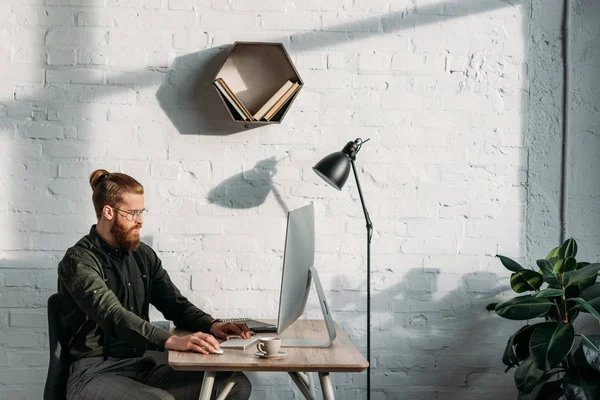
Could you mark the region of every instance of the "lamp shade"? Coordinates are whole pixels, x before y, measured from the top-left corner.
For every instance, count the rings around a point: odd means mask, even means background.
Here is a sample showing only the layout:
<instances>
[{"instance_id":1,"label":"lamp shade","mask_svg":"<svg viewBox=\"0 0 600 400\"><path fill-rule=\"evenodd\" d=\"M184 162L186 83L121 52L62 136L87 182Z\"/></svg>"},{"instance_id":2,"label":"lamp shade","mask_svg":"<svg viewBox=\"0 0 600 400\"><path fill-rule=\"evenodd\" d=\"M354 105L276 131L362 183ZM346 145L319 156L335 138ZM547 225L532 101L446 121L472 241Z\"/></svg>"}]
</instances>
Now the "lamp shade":
<instances>
[{"instance_id":1,"label":"lamp shade","mask_svg":"<svg viewBox=\"0 0 600 400\"><path fill-rule=\"evenodd\" d=\"M352 168L356 181L356 185L365 217L367 232L367 360L369 363L367 375L367 399L370 399L370 384L371 380L370 371L370 361L371 363L370 351L371 347L370 342L371 323L370 322L371 305L370 282L371 260L371 244L373 229L373 225L370 219L364 200L361 187L355 165L356 156L363 144L371 139L364 140L358 138L354 141L348 142L341 151L330 154L319 161L313 168L313 169L319 176L336 189L341 190L346 182Z\"/></svg>"},{"instance_id":2,"label":"lamp shade","mask_svg":"<svg viewBox=\"0 0 600 400\"><path fill-rule=\"evenodd\" d=\"M350 173L351 165L349 155L342 151L339 151L331 154L325 157L316 164L313 169L320 177L336 189L341 190L346 182Z\"/></svg>"}]
</instances>

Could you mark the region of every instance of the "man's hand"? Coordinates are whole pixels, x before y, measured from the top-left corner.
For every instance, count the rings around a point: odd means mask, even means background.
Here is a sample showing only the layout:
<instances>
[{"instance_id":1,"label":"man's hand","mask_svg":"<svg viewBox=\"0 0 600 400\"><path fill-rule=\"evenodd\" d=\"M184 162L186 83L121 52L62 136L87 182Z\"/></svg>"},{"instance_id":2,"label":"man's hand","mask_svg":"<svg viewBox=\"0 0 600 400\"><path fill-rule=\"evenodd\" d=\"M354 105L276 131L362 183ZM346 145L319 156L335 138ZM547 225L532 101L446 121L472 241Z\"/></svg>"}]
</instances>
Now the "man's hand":
<instances>
[{"instance_id":1,"label":"man's hand","mask_svg":"<svg viewBox=\"0 0 600 400\"><path fill-rule=\"evenodd\" d=\"M201 332L197 332L186 336L179 337L174 335L169 338L165 344L165 349L180 351L193 351L204 354L208 354L220 348L219 344L215 337L209 334Z\"/></svg>"},{"instance_id":2,"label":"man's hand","mask_svg":"<svg viewBox=\"0 0 600 400\"><path fill-rule=\"evenodd\" d=\"M210 328L211 333L213 333L215 337L220 338L218 339L228 340L229 338L228 334L239 335L243 339L248 339L251 335L250 331L245 323L237 322L227 322L217 321L212 324Z\"/></svg>"}]
</instances>

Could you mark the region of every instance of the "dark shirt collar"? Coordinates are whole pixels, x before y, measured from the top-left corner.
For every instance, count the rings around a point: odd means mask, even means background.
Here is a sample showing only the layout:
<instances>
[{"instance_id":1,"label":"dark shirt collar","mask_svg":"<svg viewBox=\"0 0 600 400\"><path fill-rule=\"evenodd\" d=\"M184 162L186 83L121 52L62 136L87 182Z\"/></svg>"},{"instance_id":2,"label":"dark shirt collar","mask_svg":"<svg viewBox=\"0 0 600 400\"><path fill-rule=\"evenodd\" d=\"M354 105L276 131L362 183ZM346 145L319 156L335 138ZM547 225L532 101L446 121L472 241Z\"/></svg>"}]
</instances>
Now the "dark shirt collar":
<instances>
[{"instance_id":1,"label":"dark shirt collar","mask_svg":"<svg viewBox=\"0 0 600 400\"><path fill-rule=\"evenodd\" d=\"M128 250L124 250L117 247L113 246L107 242L100 236L96 230L96 224L93 224L90 230L89 237L92 243L99 247L106 253L112 256L123 257L129 254Z\"/></svg>"}]
</instances>

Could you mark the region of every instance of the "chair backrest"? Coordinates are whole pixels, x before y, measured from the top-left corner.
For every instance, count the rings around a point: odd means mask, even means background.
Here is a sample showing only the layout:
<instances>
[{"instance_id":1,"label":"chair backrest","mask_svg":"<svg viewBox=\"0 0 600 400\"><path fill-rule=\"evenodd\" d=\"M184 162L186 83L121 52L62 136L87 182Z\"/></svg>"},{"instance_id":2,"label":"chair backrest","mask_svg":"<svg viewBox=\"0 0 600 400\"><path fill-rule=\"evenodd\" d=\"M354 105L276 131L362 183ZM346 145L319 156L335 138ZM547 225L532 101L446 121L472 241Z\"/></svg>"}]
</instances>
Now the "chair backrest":
<instances>
[{"instance_id":1,"label":"chair backrest","mask_svg":"<svg viewBox=\"0 0 600 400\"><path fill-rule=\"evenodd\" d=\"M64 351L65 347L65 340L60 319L60 300L59 295L55 293L48 300L48 305L47 309L48 315L48 321L50 357L49 366L44 391L44 400L66 400L66 386L69 373L69 368L66 351Z\"/></svg>"}]
</instances>

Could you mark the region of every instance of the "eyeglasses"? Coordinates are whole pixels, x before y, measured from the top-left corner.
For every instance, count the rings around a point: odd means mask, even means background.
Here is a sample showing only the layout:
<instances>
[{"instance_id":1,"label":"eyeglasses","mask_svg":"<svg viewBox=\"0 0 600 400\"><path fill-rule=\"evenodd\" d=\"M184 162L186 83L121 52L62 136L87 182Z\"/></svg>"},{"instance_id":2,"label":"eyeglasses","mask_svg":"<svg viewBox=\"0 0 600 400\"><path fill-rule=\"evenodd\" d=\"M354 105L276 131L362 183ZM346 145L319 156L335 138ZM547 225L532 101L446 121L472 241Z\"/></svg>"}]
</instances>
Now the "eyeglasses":
<instances>
[{"instance_id":1,"label":"eyeglasses","mask_svg":"<svg viewBox=\"0 0 600 400\"><path fill-rule=\"evenodd\" d=\"M131 211L127 211L113 207L114 209L122 212L127 214L128 215L127 219L131 221L136 221L140 216L144 216L147 214L148 210L144 208L145 209Z\"/></svg>"}]
</instances>

